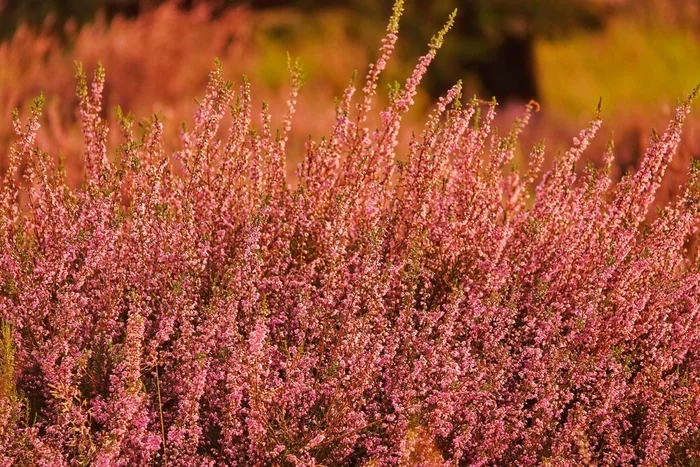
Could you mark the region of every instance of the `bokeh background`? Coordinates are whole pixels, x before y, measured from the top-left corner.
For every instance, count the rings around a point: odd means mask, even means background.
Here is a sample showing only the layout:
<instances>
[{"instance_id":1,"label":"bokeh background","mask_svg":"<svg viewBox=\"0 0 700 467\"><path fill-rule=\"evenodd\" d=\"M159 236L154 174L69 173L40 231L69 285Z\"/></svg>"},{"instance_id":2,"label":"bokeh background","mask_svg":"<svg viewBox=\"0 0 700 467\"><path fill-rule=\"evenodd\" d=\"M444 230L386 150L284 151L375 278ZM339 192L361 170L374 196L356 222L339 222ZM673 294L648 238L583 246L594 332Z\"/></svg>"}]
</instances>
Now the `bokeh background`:
<instances>
[{"instance_id":1,"label":"bokeh background","mask_svg":"<svg viewBox=\"0 0 700 467\"><path fill-rule=\"evenodd\" d=\"M181 122L188 122L217 56L223 62L227 75L236 83L244 73L251 80L256 101L267 100L273 112L282 115L288 90L287 54L300 58L306 73L294 128L291 159L300 159L305 139L325 134L334 116L333 98L340 95L355 69L362 76L376 52L394 0L246 0L0 0L0 171L4 165L12 132L10 122L11 108L25 109L41 90L46 96L45 124L41 132L41 145L53 154L65 154L70 171L80 174L81 135L76 110L74 60L80 60L91 71L100 59L107 70L105 117L116 127L116 104L143 119L157 112L166 122L167 142L175 147ZM700 82L700 0L407 0L396 58L383 80L383 86L406 77L432 37L455 7L459 9L457 21L428 76L406 126L419 128L432 101L460 78L465 82L468 93L487 99L495 95L501 105L498 125L508 126L530 99L538 100L542 109L525 137L524 146L544 138L551 158L566 148L570 140L594 113L597 102L602 97L605 123L602 137L587 157L597 163L609 136L616 142L618 160L614 173L617 178L639 166L652 128L662 130L672 115L676 102ZM700 157L700 118L698 113L688 126L680 157L675 158L660 200L673 196L686 174L691 159ZM111 144L117 145L117 131L111 131Z\"/></svg>"}]
</instances>

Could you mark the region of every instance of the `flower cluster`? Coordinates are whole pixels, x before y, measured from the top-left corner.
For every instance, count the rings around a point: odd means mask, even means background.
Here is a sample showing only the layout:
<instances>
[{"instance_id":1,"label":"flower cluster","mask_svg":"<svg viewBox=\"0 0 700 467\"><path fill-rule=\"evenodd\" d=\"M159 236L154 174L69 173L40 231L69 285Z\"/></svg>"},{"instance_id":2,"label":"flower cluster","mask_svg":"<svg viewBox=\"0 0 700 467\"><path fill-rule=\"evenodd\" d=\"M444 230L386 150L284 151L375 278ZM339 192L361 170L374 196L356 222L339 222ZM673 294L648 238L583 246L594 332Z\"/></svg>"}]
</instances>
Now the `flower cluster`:
<instances>
[{"instance_id":1,"label":"flower cluster","mask_svg":"<svg viewBox=\"0 0 700 467\"><path fill-rule=\"evenodd\" d=\"M600 112L543 176L544 146L533 147L527 171L512 167L520 136L537 104L529 104L508 135L494 131L495 102L463 101L459 83L442 98L405 154L396 154L400 122L449 25L434 40L404 87L396 87L376 129L366 125L381 72L395 47L402 4L398 1L378 60L367 73L363 99L354 107L352 84L338 103L336 121L327 138L309 141L293 187L286 180L287 145L300 83L300 70L291 66L293 91L282 131L274 133L266 106L255 125L248 82L235 89L217 65L190 129L183 128L179 150L171 155L163 147L163 122L154 116L135 135L132 118L120 112L122 144L109 156L101 96L106 76L100 68L90 86L81 71L78 94L83 127L85 179L80 190L69 189L62 166L36 146L42 103L38 99L25 123L15 114L16 139L0 192L0 465L198 465L658 465L700 462L700 269L688 244L700 217L700 169L694 168L682 194L648 224L644 218L678 143L690 100L682 103L665 133L653 137L640 170L614 185L609 177L613 148L604 155L607 166L577 173L574 168L600 127ZM227 134L218 127L228 111L233 122Z\"/></svg>"}]
</instances>

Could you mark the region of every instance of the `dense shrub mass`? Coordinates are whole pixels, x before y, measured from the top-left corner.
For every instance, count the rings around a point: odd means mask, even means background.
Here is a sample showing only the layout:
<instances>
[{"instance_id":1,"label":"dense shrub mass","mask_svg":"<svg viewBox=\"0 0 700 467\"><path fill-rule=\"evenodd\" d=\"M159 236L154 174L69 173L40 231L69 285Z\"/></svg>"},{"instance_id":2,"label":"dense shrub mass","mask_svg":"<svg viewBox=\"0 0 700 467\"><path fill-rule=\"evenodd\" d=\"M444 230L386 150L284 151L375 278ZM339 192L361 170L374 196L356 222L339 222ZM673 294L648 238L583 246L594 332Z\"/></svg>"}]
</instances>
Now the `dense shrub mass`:
<instances>
[{"instance_id":1,"label":"dense shrub mass","mask_svg":"<svg viewBox=\"0 0 700 467\"><path fill-rule=\"evenodd\" d=\"M143 124L143 136L133 136L131 117L121 115L123 142L114 157L108 157L101 99L105 76L99 69L90 87L81 73L79 94L84 136L85 183L77 192L67 187L60 164L35 146L42 100L37 100L26 123L15 117L16 140L0 195L0 465L536 465L691 465L700 461L700 270L687 245L700 217L700 170L694 169L683 193L649 224L643 221L679 139L690 101L682 103L665 133L654 136L640 170L613 185L604 166L577 175L574 166L602 124L598 114L541 178L543 145L533 148L527 171L511 167L519 136L537 104L530 104L509 135L501 136L492 130L496 104L472 100L461 104L459 84L443 97L405 156L396 153L400 123L445 33L438 34L404 86L394 88L378 129L366 128L379 77L396 43L401 6L398 2L377 62L370 67L358 105L351 85L339 101L336 122L327 138L309 142L293 189L285 180L286 149L299 82L299 69L292 66L293 89L283 130L274 134L266 108L256 130L247 82L236 93L217 66L190 129L183 128L180 150L168 155L162 148L163 124L157 117ZM218 140L219 123L229 109L233 120L227 139Z\"/></svg>"}]
</instances>

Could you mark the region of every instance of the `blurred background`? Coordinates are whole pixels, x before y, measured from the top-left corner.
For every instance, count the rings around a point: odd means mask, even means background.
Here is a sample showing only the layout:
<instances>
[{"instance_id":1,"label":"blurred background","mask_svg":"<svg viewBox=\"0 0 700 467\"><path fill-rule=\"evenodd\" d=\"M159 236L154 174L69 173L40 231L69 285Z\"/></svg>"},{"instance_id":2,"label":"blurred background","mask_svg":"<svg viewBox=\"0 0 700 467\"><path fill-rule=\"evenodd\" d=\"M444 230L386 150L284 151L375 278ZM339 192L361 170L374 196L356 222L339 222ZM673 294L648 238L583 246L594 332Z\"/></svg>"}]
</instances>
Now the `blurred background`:
<instances>
[{"instance_id":1,"label":"blurred background","mask_svg":"<svg viewBox=\"0 0 700 467\"><path fill-rule=\"evenodd\" d=\"M25 110L34 96L43 91L47 99L41 145L50 152L66 154L78 173L82 149L76 111L74 59L82 61L90 71L100 59L106 68L105 117L114 125L116 104L143 119L156 112L166 120L169 144L175 144L180 123L190 120L196 97L202 95L215 56L222 60L228 77L239 83L242 73L250 78L256 100L266 100L280 118L288 89L287 53L300 58L306 75L293 135L298 142L295 157L300 158L304 140L325 134L334 115L333 98L341 94L355 69L362 77L370 60L374 59L394 0L185 0L0 0L0 170L3 166L11 136L10 113L15 106ZM638 167L652 128L664 129L676 105L700 80L700 0L407 0L396 57L381 85L405 78L454 7L459 9L457 21L431 69L406 125L419 129L431 102L460 78L466 83L467 95L476 94L485 99L495 96L500 104L499 125L508 126L531 98L543 107L526 136L525 144L545 138L551 156L567 148L570 140L593 114L600 96L603 101L605 125L597 147L587 156L595 162L613 132L618 154L616 178ZM662 199L673 195L684 178L692 158L700 157L700 119L697 114L688 127L681 156L674 160ZM110 132L115 145L118 131Z\"/></svg>"}]
</instances>

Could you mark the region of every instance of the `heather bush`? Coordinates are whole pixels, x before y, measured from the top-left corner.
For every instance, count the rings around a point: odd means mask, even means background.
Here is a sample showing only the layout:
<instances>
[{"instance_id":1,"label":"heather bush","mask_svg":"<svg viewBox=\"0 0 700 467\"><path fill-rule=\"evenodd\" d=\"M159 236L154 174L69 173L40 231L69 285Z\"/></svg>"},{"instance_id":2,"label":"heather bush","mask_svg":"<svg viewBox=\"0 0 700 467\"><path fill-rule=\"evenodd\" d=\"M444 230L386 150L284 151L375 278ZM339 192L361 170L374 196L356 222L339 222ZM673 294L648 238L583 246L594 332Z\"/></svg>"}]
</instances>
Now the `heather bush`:
<instances>
[{"instance_id":1,"label":"heather bush","mask_svg":"<svg viewBox=\"0 0 700 467\"><path fill-rule=\"evenodd\" d=\"M10 40L0 44L0 64L4 70L0 78L0 112L6 122L13 107L22 107L42 90L46 95L43 130L36 138L45 151L65 153L68 179L77 186L82 175L80 157L82 141L79 117L75 111L78 102L75 95L74 61L79 61L92 71L100 60L118 78L107 82L102 98L106 106L113 107L117 104L142 116L157 112L165 119L171 119L178 123L191 115L195 107L192 97L206 84L212 57L217 56L226 64L246 62L244 51L250 44L250 15L243 9L230 9L220 20L211 21L206 6L187 13L179 11L174 4L169 3L131 20L118 17L109 24L99 20L78 29L67 24L65 41L44 30L36 32L22 26ZM0 130L0 172L6 168L8 148L13 134L11 125L4 124ZM116 147L120 128L113 112L104 112L103 117L108 121L110 129L108 144L110 148ZM178 139L177 124L163 135L167 144Z\"/></svg>"},{"instance_id":2,"label":"heather bush","mask_svg":"<svg viewBox=\"0 0 700 467\"><path fill-rule=\"evenodd\" d=\"M113 78L107 81L102 95L103 117L109 125L107 148L113 152L119 144L120 132L118 119L112 108L117 105L137 115L158 114L165 124L163 138L164 149L172 153L178 146L180 123L190 117L196 109L194 97L206 86L213 57L219 57L230 74L248 74L254 86L253 105L257 107L262 100L268 100L275 125L285 109L285 98L289 91L286 76L287 50L302 50L307 70L306 83L314 88L314 95L302 95L290 142L298 163L308 134L322 136L334 119L333 106L325 104L344 89L351 70L366 63L367 50L350 41L339 13L323 14L317 21L325 28L282 46L269 38L271 31L287 28L296 31L305 23L297 16L255 12L242 7L228 8L216 16L212 7L202 2L190 11L183 11L171 0L134 18L115 17L110 23L100 19L77 28L69 22L63 40L48 30L33 31L22 26L11 39L0 44L0 113L5 124L0 125L0 176L7 167L9 147L14 136L9 113L16 107L28 111L32 99L42 90L46 96L41 131L37 136L37 143L47 152L65 154L69 186L78 187L83 176L81 159L82 137L75 93L75 60L83 63L86 70L94 70L100 60ZM329 58L328 44L335 44L345 51L335 59ZM228 114L224 119L224 127L229 127Z\"/></svg>"},{"instance_id":3,"label":"heather bush","mask_svg":"<svg viewBox=\"0 0 700 467\"><path fill-rule=\"evenodd\" d=\"M120 142L119 120L113 109L116 104L138 116L157 113L164 123L163 148L167 153L178 149L180 123L190 117L197 108L193 98L206 85L213 57L219 57L230 76L248 74L254 87L252 98L254 109L267 100L273 126L279 126L285 110L287 49L303 57L305 65L305 87L314 91L301 93L286 153L290 181L295 179L294 167L303 157L304 144L309 135L318 140L336 119L330 101L347 85L348 71L364 65L370 55L351 33L357 20L342 11L330 10L310 15L294 14L288 10L262 12L230 7L216 14L213 5L199 2L191 11L181 11L174 2L165 2L133 18L116 17L108 22L101 18L77 28L73 21L66 24L63 41L51 31L51 20L36 32L23 25L10 40L0 43L0 115L6 124L0 125L0 178L7 168L9 148L14 136L9 114L15 106L27 112L32 99L42 90L46 97L42 120L42 131L37 134L37 144L50 154L64 154L68 186L78 188L84 175L81 156L83 141L75 94L74 61L79 61L91 72L100 60L111 75L102 93L103 117L108 123L107 149L113 154ZM581 68L580 61L589 56L590 42L573 42L579 45L574 54L582 59L573 62L549 42L537 45L538 73L545 105L530 124L530 130L521 137L521 147L527 147L543 137L548 143L547 165L556 152L568 148L571 137L585 121L561 111L569 107L571 84L556 71L577 66L577 82L589 76L584 90L576 88L577 102L595 101L598 95L586 90L600 88L605 82L591 84L591 70ZM606 111L606 122L615 128L616 157L612 169L613 181L628 169L638 169L648 128L664 126L672 111L650 112L648 107L612 105ZM691 133L683 142L660 188L657 204L661 204L686 180L689 161L700 154L696 136ZM418 132L429 109L428 95L419 92L409 113L403 117L398 154L403 157L412 131ZM381 87L410 72L413 66L403 57L394 57L383 74ZM493 126L507 130L524 103L504 102L495 118ZM641 70L679 54L648 53L636 67ZM592 142L589 159L599 164L606 142L604 137ZM687 89L687 79L675 78L665 93L650 93L675 96L678 89ZM616 97L629 94L609 84L598 93ZM692 118L686 124L686 135L700 128L700 119ZM693 38L683 36L686 54L694 53ZM370 112L366 123L371 127L379 124L378 112ZM385 93L377 93L374 106L387 105ZM447 45L463 47L462 38L452 36ZM614 72L614 83L626 82L625 73ZM673 43L679 32L665 36L664 44ZM479 90L467 79L464 93ZM223 130L230 126L229 114L219 124ZM525 163L526 151L515 156L518 163ZM607 59L608 69L620 61ZM596 57L596 69L600 69L601 57ZM612 35L606 41L625 39ZM582 172L586 163L579 163L577 169ZM284 32L285 41L279 41L280 31ZM444 55L440 67L449 62ZM567 49L569 41L558 46ZM567 87L554 84L567 81Z\"/></svg>"},{"instance_id":4,"label":"heather bush","mask_svg":"<svg viewBox=\"0 0 700 467\"><path fill-rule=\"evenodd\" d=\"M601 126L600 112L541 178L545 146L534 146L527 169L512 167L520 136L537 105L531 102L507 135L493 131L496 103L461 99L460 83L440 99L420 135L413 136L406 155L396 153L402 120L452 21L435 38L404 85L392 88L390 105L379 113L379 127L369 127L379 77L396 45L401 5L398 1L377 61L370 67L356 105L352 83L338 102L336 120L327 137L309 141L293 187L285 179L289 140L301 73L292 63L292 91L281 131L274 132L266 106L255 125L248 82L235 89L217 65L191 125L182 130L180 148L171 154L163 148L164 123L155 116L133 132L133 118L118 111L122 142L114 155L107 150L108 131L101 100L106 74L99 68L90 86L80 71L78 93L83 133L84 184L76 191L68 187L61 164L37 146L42 99L37 99L25 121L14 115L16 136L0 195L0 462L4 465L614 465L691 465L700 461L700 363L700 276L697 259L686 251L700 215L700 170L696 166L681 193L649 224L644 219L678 144L691 101L683 101L665 133L654 135L639 170L614 184L607 174L613 161L612 146L605 153L606 166L579 174L573 169ZM223 138L219 124L228 112L233 123Z\"/></svg>"}]
</instances>

